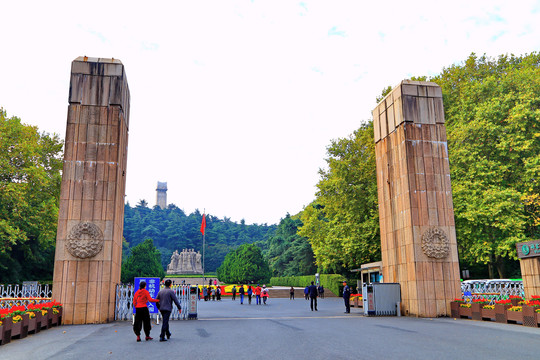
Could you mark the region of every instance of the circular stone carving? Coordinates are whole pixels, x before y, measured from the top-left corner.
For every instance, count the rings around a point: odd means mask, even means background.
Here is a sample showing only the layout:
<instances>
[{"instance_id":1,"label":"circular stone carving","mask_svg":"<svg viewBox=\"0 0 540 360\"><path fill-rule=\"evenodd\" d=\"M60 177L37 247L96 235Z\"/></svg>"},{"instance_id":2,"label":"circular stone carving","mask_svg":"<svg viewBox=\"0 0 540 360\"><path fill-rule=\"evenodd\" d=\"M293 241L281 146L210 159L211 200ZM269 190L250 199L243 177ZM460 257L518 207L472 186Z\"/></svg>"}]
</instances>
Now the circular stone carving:
<instances>
[{"instance_id":1,"label":"circular stone carving","mask_svg":"<svg viewBox=\"0 0 540 360\"><path fill-rule=\"evenodd\" d=\"M99 227L93 223L89 222L81 222L72 228L67 238L66 247L69 253L76 257L83 259L93 257L99 253L103 249L104 238L103 234Z\"/></svg>"},{"instance_id":2,"label":"circular stone carving","mask_svg":"<svg viewBox=\"0 0 540 360\"><path fill-rule=\"evenodd\" d=\"M425 255L432 258L440 259L444 258L448 256L450 251L449 242L447 237L443 230L436 228L431 228L424 233L422 237L422 249Z\"/></svg>"}]
</instances>

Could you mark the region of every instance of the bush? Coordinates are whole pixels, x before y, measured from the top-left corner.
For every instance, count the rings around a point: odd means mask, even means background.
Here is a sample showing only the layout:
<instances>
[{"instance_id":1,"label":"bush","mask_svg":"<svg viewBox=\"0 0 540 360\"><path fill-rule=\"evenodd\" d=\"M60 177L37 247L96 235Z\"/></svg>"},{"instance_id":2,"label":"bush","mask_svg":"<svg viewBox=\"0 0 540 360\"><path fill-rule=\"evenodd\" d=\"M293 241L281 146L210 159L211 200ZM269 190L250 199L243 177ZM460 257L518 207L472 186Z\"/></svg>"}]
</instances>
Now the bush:
<instances>
[{"instance_id":1,"label":"bush","mask_svg":"<svg viewBox=\"0 0 540 360\"><path fill-rule=\"evenodd\" d=\"M270 281L270 286L282 286L305 287L311 285L311 281L315 281L315 275L310 275L308 276L301 276L279 277L272 277ZM337 296L341 296L343 287L342 283L347 280L342 275L336 274L320 274L320 284L324 286L325 289L329 290Z\"/></svg>"},{"instance_id":2,"label":"bush","mask_svg":"<svg viewBox=\"0 0 540 360\"><path fill-rule=\"evenodd\" d=\"M217 274L219 281L231 284L237 283L240 284L252 282L257 283L267 283L271 273L269 266L265 259L263 257L261 251L256 245L250 244L245 244L240 246L235 250L230 252L226 255L225 259L221 266L217 269Z\"/></svg>"},{"instance_id":3,"label":"bush","mask_svg":"<svg viewBox=\"0 0 540 360\"><path fill-rule=\"evenodd\" d=\"M136 246L131 249L130 255L122 265L121 270L121 281L124 283L133 282L135 277L156 277L163 278L165 274L161 262L161 254L154 245L152 239L146 239L144 242Z\"/></svg>"}]
</instances>

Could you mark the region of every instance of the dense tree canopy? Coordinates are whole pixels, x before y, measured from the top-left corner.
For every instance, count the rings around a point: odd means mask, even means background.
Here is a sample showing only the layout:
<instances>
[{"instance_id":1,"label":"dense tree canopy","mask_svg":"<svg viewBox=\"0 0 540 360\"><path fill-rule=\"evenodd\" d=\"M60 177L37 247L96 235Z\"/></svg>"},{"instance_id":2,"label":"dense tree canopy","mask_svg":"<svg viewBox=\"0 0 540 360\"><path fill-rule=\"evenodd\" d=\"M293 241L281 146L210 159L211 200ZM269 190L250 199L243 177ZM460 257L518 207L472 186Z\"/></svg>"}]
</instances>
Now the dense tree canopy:
<instances>
[{"instance_id":1,"label":"dense tree canopy","mask_svg":"<svg viewBox=\"0 0 540 360\"><path fill-rule=\"evenodd\" d=\"M161 254L154 245L153 241L149 238L131 249L130 254L122 265L121 270L121 281L124 283L133 282L135 277L157 277L162 278L165 274L163 267L161 265Z\"/></svg>"},{"instance_id":2,"label":"dense tree canopy","mask_svg":"<svg viewBox=\"0 0 540 360\"><path fill-rule=\"evenodd\" d=\"M539 238L540 231L540 54L535 53L524 56L501 56L496 59L472 55L462 64L450 66L430 80L439 84L443 91L458 243L461 261L470 265L481 263L488 264L490 277L506 277L519 274L514 262L516 242ZM343 272L366 262L378 259L380 248L372 124L363 126L350 137L333 141L328 149L328 169L321 170L316 200L301 213L303 225L298 234L307 238L312 245L318 264L325 271ZM384 88L379 101L390 89ZM515 269L505 269L505 265L512 265Z\"/></svg>"},{"instance_id":3,"label":"dense tree canopy","mask_svg":"<svg viewBox=\"0 0 540 360\"><path fill-rule=\"evenodd\" d=\"M273 276L285 276L308 275L316 273L316 269L314 254L311 246L307 239L298 235L297 232L302 223L298 216L291 217L288 213L280 222L276 230L274 235L270 237L267 243L266 250L263 252L269 261Z\"/></svg>"},{"instance_id":4,"label":"dense tree canopy","mask_svg":"<svg viewBox=\"0 0 540 360\"><path fill-rule=\"evenodd\" d=\"M57 222L62 162L61 158L62 144L58 136L45 133L39 133L36 127L24 125L18 117L7 117L6 112L0 108L0 282L16 282L24 280L35 280L52 278Z\"/></svg>"},{"instance_id":5,"label":"dense tree canopy","mask_svg":"<svg viewBox=\"0 0 540 360\"><path fill-rule=\"evenodd\" d=\"M363 263L380 260L380 247L375 159L372 122L369 122L354 132L352 136L332 141L327 150L328 156L326 160L328 168L319 170L320 177L315 201L304 209L301 215L303 225L300 229L299 235L307 238L312 245L318 265L322 272L332 272L341 273L358 267Z\"/></svg>"},{"instance_id":6,"label":"dense tree canopy","mask_svg":"<svg viewBox=\"0 0 540 360\"><path fill-rule=\"evenodd\" d=\"M200 231L202 214L197 210L188 215L174 204L170 204L166 209L162 209L157 206L151 209L147 205L146 201L142 200L135 207L131 207L129 203L125 205L124 228L124 236L130 247L135 246L147 238L152 238L161 255L161 262L164 270L169 263L172 253L176 250L181 250L185 248L191 248L202 253L202 235ZM228 218L220 219L206 213L206 227L205 272L212 272L217 270L228 252L245 243L266 242L269 236L275 231L276 225L259 224L246 225L244 221L237 223L232 221Z\"/></svg>"},{"instance_id":7,"label":"dense tree canopy","mask_svg":"<svg viewBox=\"0 0 540 360\"><path fill-rule=\"evenodd\" d=\"M512 56L500 56L497 60L483 56L479 58L473 54L461 65L453 65L431 80L439 84L443 90L457 233L460 255L465 260L490 264L490 277L507 277L504 259L515 258L515 244L520 241L536 239L540 234L538 220L538 195L540 191L540 55L536 53L520 57Z\"/></svg>"},{"instance_id":8,"label":"dense tree canopy","mask_svg":"<svg viewBox=\"0 0 540 360\"><path fill-rule=\"evenodd\" d=\"M222 264L217 270L217 275L220 281L227 283L265 283L269 282L271 276L271 272L269 267L261 252L260 248L253 244L244 244L227 254Z\"/></svg>"}]
</instances>

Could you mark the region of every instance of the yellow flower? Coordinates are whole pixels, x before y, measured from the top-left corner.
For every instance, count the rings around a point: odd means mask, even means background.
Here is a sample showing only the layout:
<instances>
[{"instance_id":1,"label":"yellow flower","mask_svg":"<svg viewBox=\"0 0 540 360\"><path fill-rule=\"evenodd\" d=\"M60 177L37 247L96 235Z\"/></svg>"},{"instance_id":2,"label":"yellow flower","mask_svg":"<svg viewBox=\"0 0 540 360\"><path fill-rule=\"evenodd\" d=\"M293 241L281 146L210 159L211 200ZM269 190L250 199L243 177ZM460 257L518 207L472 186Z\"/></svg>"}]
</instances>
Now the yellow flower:
<instances>
[{"instance_id":1,"label":"yellow flower","mask_svg":"<svg viewBox=\"0 0 540 360\"><path fill-rule=\"evenodd\" d=\"M53 314L59 314L59 310L57 308L53 308Z\"/></svg>"},{"instance_id":2,"label":"yellow flower","mask_svg":"<svg viewBox=\"0 0 540 360\"><path fill-rule=\"evenodd\" d=\"M27 315L28 313L30 319L31 319L35 318L36 314L33 312L27 312Z\"/></svg>"},{"instance_id":3,"label":"yellow flower","mask_svg":"<svg viewBox=\"0 0 540 360\"><path fill-rule=\"evenodd\" d=\"M43 316L47 315L48 311L47 310L43 310L43 308L41 311Z\"/></svg>"},{"instance_id":4,"label":"yellow flower","mask_svg":"<svg viewBox=\"0 0 540 360\"><path fill-rule=\"evenodd\" d=\"M16 315L16 316L12 318L13 323L17 323L21 321L22 321L22 316L18 315Z\"/></svg>"}]
</instances>

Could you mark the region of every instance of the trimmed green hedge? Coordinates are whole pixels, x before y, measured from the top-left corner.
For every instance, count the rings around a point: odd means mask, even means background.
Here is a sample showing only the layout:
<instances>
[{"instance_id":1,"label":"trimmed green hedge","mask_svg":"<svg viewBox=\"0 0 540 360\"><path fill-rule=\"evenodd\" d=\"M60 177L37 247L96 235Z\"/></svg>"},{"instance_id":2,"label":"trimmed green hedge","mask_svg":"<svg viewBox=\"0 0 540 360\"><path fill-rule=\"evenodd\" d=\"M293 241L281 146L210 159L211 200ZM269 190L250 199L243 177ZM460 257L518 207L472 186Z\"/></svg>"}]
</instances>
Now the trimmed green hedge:
<instances>
[{"instance_id":1,"label":"trimmed green hedge","mask_svg":"<svg viewBox=\"0 0 540 360\"><path fill-rule=\"evenodd\" d=\"M307 276L276 277L271 277L270 284L272 286L284 286L305 287L311 285L311 281L315 281L315 275L309 275ZM322 285L336 295L340 296L343 287L342 283L346 280L344 276L337 274L320 274L320 284Z\"/></svg>"}]
</instances>

